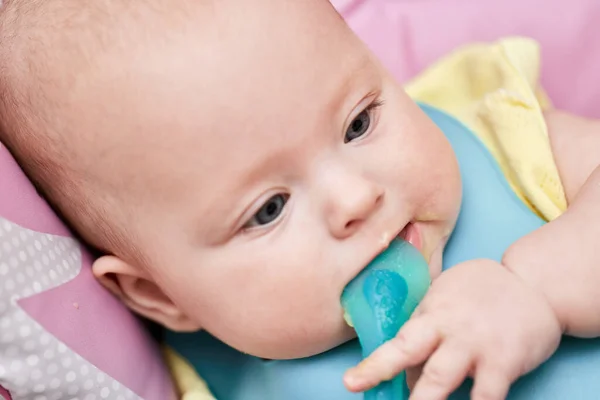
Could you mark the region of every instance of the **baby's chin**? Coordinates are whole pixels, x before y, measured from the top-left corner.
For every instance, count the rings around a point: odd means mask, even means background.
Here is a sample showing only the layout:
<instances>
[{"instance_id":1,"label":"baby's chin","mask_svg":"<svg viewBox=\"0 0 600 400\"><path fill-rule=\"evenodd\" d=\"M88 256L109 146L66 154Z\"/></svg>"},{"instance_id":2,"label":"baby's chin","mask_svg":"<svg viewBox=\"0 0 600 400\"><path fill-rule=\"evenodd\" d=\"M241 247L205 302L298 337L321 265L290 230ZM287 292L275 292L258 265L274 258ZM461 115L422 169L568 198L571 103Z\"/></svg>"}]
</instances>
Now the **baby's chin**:
<instances>
[{"instance_id":1,"label":"baby's chin","mask_svg":"<svg viewBox=\"0 0 600 400\"><path fill-rule=\"evenodd\" d=\"M271 360L284 360L304 358L314 356L328 351L356 338L356 334L354 330L345 323L341 317L342 323L340 329L334 332L306 332L311 337L296 335L287 335L275 338L272 336L266 345L253 344L247 343L240 346L235 346L238 350L256 357Z\"/></svg>"}]
</instances>

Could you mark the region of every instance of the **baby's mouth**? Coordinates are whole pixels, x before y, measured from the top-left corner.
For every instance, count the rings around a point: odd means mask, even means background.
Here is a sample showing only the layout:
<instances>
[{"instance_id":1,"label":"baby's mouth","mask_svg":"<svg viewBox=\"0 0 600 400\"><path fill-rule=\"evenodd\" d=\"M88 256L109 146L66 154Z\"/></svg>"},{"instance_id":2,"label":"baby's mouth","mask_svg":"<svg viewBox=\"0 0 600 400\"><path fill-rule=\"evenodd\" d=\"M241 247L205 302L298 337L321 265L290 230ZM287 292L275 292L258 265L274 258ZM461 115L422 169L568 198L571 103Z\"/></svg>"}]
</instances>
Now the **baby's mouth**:
<instances>
[{"instance_id":1,"label":"baby's mouth","mask_svg":"<svg viewBox=\"0 0 600 400\"><path fill-rule=\"evenodd\" d=\"M384 231L380 238L379 244L380 242L381 248L379 254L384 252L391 244L395 239L400 239L407 242L417 249L424 257L423 250L423 242L419 227L416 223L412 222L408 222L400 232L394 237L390 237L390 233L388 231Z\"/></svg>"},{"instance_id":2,"label":"baby's mouth","mask_svg":"<svg viewBox=\"0 0 600 400\"><path fill-rule=\"evenodd\" d=\"M417 226L413 222L409 222L402 230L399 234L398 237L408 242L422 253L422 240L421 235Z\"/></svg>"},{"instance_id":3,"label":"baby's mouth","mask_svg":"<svg viewBox=\"0 0 600 400\"><path fill-rule=\"evenodd\" d=\"M388 249L396 239L400 239L412 245L419 253L423 253L422 245L422 241L418 226L417 226L412 222L408 222L400 232L394 237L390 238L390 234L389 231L385 231L380 238L380 243L382 247L376 258ZM353 326L348 314L344 310L344 319L348 325ZM368 265L364 267L368 269Z\"/></svg>"}]
</instances>

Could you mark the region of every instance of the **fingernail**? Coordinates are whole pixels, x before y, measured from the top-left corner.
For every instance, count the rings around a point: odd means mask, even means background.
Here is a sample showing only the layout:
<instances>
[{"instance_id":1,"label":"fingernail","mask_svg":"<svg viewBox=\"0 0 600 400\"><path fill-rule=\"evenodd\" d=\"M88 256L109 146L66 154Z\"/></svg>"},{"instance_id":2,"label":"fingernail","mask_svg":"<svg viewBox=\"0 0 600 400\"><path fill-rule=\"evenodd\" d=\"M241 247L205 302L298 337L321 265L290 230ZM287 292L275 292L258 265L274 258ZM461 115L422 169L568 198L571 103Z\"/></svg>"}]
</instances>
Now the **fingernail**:
<instances>
[{"instance_id":1,"label":"fingernail","mask_svg":"<svg viewBox=\"0 0 600 400\"><path fill-rule=\"evenodd\" d=\"M344 380L347 386L352 388L356 388L360 387L364 383L364 379L360 376L358 372L351 370L346 373L344 377Z\"/></svg>"}]
</instances>

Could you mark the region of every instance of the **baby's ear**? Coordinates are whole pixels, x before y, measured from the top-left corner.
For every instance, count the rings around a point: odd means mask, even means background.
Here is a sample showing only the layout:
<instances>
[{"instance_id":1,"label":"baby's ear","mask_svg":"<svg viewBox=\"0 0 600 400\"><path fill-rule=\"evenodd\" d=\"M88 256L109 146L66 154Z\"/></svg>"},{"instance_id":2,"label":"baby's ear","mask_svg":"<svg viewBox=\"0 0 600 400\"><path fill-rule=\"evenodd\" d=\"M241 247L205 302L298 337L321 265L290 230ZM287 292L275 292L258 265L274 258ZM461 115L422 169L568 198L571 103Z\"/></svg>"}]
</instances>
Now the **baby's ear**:
<instances>
[{"instance_id":1,"label":"baby's ear","mask_svg":"<svg viewBox=\"0 0 600 400\"><path fill-rule=\"evenodd\" d=\"M101 284L116 296L129 308L136 313L175 331L195 331L200 329L199 325L193 321L184 313L178 307L153 280L143 268L131 265L116 256L102 256L94 262L92 269L95 276Z\"/></svg>"}]
</instances>

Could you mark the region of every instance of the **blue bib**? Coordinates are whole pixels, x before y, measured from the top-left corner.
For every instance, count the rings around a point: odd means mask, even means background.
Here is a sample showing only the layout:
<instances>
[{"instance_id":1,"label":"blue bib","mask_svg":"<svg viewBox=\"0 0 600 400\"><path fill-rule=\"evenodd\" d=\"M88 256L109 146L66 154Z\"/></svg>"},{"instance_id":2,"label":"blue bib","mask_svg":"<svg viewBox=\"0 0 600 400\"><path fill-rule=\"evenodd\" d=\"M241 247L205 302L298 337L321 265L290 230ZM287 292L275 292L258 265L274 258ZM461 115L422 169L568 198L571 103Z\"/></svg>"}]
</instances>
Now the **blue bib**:
<instances>
[{"instance_id":1,"label":"blue bib","mask_svg":"<svg viewBox=\"0 0 600 400\"><path fill-rule=\"evenodd\" d=\"M190 362L207 382L218 400L361 400L363 396L347 392L342 383L342 376L347 369L360 361L361 353L357 341L350 342L326 353L305 359L282 361L267 361L239 353L204 333L180 334L168 332L166 341ZM543 225L544 221L529 210L513 192L492 156L473 134L457 120L429 106L421 107L446 135L458 157L463 185L463 201L457 225L444 252L444 269L466 260L481 258L500 260L508 246L521 237ZM556 354L546 363L514 384L508 400L572 400L600 398L600 339L580 340L565 338ZM470 383L466 382L450 399L455 400L468 400Z\"/></svg>"}]
</instances>

